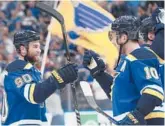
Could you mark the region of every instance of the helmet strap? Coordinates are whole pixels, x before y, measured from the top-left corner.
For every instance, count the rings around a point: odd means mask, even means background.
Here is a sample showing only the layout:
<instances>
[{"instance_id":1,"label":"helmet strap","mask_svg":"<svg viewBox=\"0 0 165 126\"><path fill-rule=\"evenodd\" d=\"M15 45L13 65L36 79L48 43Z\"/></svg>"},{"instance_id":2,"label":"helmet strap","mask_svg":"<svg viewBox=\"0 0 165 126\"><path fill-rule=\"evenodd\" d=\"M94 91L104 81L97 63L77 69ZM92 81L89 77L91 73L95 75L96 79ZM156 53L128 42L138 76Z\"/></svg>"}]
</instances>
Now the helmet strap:
<instances>
[{"instance_id":1,"label":"helmet strap","mask_svg":"<svg viewBox=\"0 0 165 126\"><path fill-rule=\"evenodd\" d=\"M116 65L114 69L116 69L117 68L120 61L121 56L122 48L123 45L120 45L119 52L119 54Z\"/></svg>"},{"instance_id":2,"label":"helmet strap","mask_svg":"<svg viewBox=\"0 0 165 126\"><path fill-rule=\"evenodd\" d=\"M29 61L28 58L28 53L29 49L28 45L26 46L27 52L27 53L24 58L26 62L27 61L28 62Z\"/></svg>"},{"instance_id":3,"label":"helmet strap","mask_svg":"<svg viewBox=\"0 0 165 126\"><path fill-rule=\"evenodd\" d=\"M120 44L119 53L119 54L117 62L115 69L117 68L120 61L121 56L122 52L122 49L125 44L128 43L129 39L127 39L124 44Z\"/></svg>"}]
</instances>

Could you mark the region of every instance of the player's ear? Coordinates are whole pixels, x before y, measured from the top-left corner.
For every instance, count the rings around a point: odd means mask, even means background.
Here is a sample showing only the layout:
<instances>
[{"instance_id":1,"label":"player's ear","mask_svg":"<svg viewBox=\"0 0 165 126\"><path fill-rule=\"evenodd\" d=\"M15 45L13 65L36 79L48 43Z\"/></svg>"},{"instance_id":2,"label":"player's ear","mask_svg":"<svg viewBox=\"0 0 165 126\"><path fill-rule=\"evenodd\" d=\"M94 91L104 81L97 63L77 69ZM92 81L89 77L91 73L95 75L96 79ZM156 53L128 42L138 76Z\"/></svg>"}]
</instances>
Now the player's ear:
<instances>
[{"instance_id":1,"label":"player's ear","mask_svg":"<svg viewBox=\"0 0 165 126\"><path fill-rule=\"evenodd\" d=\"M27 48L26 50L25 46L22 45L18 48L20 49L20 53L22 56L26 56L27 54Z\"/></svg>"},{"instance_id":2,"label":"player's ear","mask_svg":"<svg viewBox=\"0 0 165 126\"><path fill-rule=\"evenodd\" d=\"M149 32L148 35L148 39L150 40L154 40L155 36L156 35L152 32Z\"/></svg>"},{"instance_id":3,"label":"player's ear","mask_svg":"<svg viewBox=\"0 0 165 126\"><path fill-rule=\"evenodd\" d=\"M126 33L122 33L124 34L121 34L121 41L125 43L128 39L128 37Z\"/></svg>"}]
</instances>

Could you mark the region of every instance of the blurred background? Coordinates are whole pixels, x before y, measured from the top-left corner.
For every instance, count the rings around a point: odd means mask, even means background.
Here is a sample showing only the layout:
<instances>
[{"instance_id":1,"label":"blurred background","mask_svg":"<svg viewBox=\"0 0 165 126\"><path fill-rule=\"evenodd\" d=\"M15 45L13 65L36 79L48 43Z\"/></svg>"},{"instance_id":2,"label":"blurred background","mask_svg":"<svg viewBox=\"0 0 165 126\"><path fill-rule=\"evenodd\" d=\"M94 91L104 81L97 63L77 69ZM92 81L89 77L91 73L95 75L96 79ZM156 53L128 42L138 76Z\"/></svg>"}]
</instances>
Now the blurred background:
<instances>
[{"instance_id":1,"label":"blurred background","mask_svg":"<svg viewBox=\"0 0 165 126\"><path fill-rule=\"evenodd\" d=\"M17 56L15 49L13 45L13 37L14 33L23 29L27 29L36 31L40 33L42 51L42 55L43 54L47 36L48 34L48 27L51 21L51 17L45 13L42 12L38 9L34 7L35 1L16 1L13 0L9 1L0 1L0 109L1 111L2 100L3 80L6 66L16 58ZM114 1L110 0L108 1L104 1L94 0L95 3L102 8L113 15L115 19L116 18L123 15L134 15L139 17L143 17L145 15L150 15L157 6L164 7L164 1L128 1L118 0ZM85 49L83 46L74 44L73 42L69 41L68 44L71 55L72 61L78 64L80 68L79 73L79 80L83 80L88 81L90 85L97 103L102 109L107 111L111 110L111 102L104 93L100 87L95 80L91 77L89 72L81 66L83 56ZM69 87L65 87L62 91L58 91L53 94L46 102L47 102L48 111L48 115L51 119L51 124L57 124L62 125L66 122L64 113L70 112L74 112L74 107L71 90L66 89ZM63 39L57 34L51 35L48 53L46 59L46 63L44 73L45 80L50 74L50 73L54 68L57 69L61 67L67 63L65 57L65 51L63 43ZM92 111L91 107L89 106L84 97L80 87L77 84L77 93L76 95L78 99L79 110L85 112L83 111L88 111L88 112ZM47 1L43 2L53 7L55 3L57 7L61 2ZM41 67L41 62L37 62L36 66L39 70ZM56 26L52 29L56 30ZM96 124L100 125L98 121ZM93 115L92 118L96 118ZM109 69L107 72L111 71Z\"/></svg>"}]
</instances>

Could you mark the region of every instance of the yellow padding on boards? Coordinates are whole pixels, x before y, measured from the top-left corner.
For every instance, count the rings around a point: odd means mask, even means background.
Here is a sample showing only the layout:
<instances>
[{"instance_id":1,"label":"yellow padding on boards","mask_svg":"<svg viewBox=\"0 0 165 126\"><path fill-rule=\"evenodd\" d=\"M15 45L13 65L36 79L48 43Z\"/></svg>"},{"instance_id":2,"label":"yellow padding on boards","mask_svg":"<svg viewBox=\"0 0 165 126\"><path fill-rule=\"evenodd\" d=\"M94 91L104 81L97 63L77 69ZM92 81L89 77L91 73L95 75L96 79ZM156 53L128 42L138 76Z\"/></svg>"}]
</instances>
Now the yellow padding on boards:
<instances>
[{"instance_id":1,"label":"yellow padding on boards","mask_svg":"<svg viewBox=\"0 0 165 126\"><path fill-rule=\"evenodd\" d=\"M146 117L145 115L145 119L159 118L165 118L165 113L163 112L153 112L149 113Z\"/></svg>"},{"instance_id":2,"label":"yellow padding on boards","mask_svg":"<svg viewBox=\"0 0 165 126\"><path fill-rule=\"evenodd\" d=\"M133 56L134 55L129 54L126 58L131 61L134 61L138 59Z\"/></svg>"},{"instance_id":3,"label":"yellow padding on boards","mask_svg":"<svg viewBox=\"0 0 165 126\"><path fill-rule=\"evenodd\" d=\"M146 89L142 92L144 93L152 95L157 97L163 101L164 97L162 94L157 91L150 89Z\"/></svg>"},{"instance_id":4,"label":"yellow padding on boards","mask_svg":"<svg viewBox=\"0 0 165 126\"><path fill-rule=\"evenodd\" d=\"M32 84L30 88L30 95L29 93L30 97L29 98L31 99L29 99L31 103L36 104L37 104L34 100L33 93L34 95L35 84Z\"/></svg>"},{"instance_id":5,"label":"yellow padding on boards","mask_svg":"<svg viewBox=\"0 0 165 126\"><path fill-rule=\"evenodd\" d=\"M59 73L54 70L52 72L52 73L55 78L56 78L59 83L63 83L65 81L59 76L61 75L57 74Z\"/></svg>"}]
</instances>

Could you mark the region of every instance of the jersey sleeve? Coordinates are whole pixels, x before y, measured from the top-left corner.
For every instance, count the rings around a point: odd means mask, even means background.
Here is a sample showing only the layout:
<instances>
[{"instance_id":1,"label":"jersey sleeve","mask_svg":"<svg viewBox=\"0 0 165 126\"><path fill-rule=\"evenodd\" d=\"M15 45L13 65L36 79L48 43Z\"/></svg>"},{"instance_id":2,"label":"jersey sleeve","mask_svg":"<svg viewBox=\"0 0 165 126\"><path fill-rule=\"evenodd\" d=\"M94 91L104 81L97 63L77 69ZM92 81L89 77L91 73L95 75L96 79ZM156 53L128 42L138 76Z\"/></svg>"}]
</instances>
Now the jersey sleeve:
<instances>
[{"instance_id":1,"label":"jersey sleeve","mask_svg":"<svg viewBox=\"0 0 165 126\"><path fill-rule=\"evenodd\" d=\"M18 95L19 96L31 103L33 104L37 104L34 100L33 95L36 83L35 85L34 81L34 77L33 79L32 75L28 74L29 73L25 74L19 74L15 73L13 74L9 74L9 75L5 77L5 81L6 89L7 90L11 91L9 90L16 92Z\"/></svg>"},{"instance_id":2,"label":"jersey sleeve","mask_svg":"<svg viewBox=\"0 0 165 126\"><path fill-rule=\"evenodd\" d=\"M162 101L163 101L164 97L164 91L163 93L162 83L160 77L159 77L156 65L151 65L151 62L150 65L147 65L147 63L136 59L135 57L131 56L129 57L128 55L128 57L130 61L131 76L133 81L135 84L138 90L139 92L140 90L141 95L144 94L148 94L153 96L156 97Z\"/></svg>"}]
</instances>

